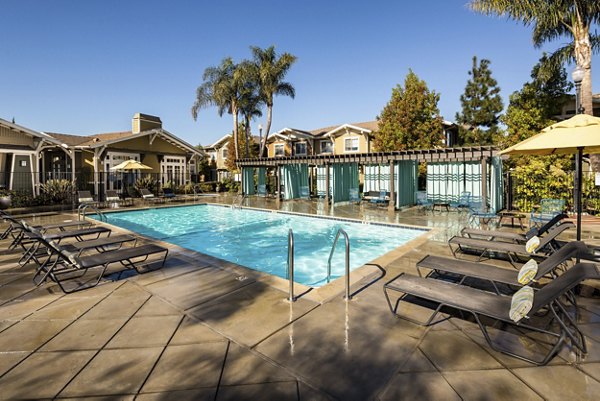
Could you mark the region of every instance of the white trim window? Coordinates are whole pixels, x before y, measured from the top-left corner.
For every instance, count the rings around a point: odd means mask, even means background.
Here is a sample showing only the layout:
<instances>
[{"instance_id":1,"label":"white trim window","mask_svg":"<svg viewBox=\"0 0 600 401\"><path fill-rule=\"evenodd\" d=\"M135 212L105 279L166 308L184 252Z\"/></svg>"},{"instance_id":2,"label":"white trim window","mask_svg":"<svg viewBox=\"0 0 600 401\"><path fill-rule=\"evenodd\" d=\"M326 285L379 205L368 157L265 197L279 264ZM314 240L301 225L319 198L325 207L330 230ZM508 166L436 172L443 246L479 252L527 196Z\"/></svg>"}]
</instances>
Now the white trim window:
<instances>
[{"instance_id":1,"label":"white trim window","mask_svg":"<svg viewBox=\"0 0 600 401\"><path fill-rule=\"evenodd\" d=\"M185 156L181 156L165 155L161 163L161 184L163 185L170 182L176 185L181 185L185 184L186 178L186 160Z\"/></svg>"},{"instance_id":2,"label":"white trim window","mask_svg":"<svg viewBox=\"0 0 600 401\"><path fill-rule=\"evenodd\" d=\"M295 155L307 155L307 143L305 142L299 142L295 143Z\"/></svg>"},{"instance_id":3,"label":"white trim window","mask_svg":"<svg viewBox=\"0 0 600 401\"><path fill-rule=\"evenodd\" d=\"M344 149L345 153L359 152L359 138L357 137L352 137L350 138L346 138L344 141L344 145L345 143Z\"/></svg>"},{"instance_id":4,"label":"white trim window","mask_svg":"<svg viewBox=\"0 0 600 401\"><path fill-rule=\"evenodd\" d=\"M228 150L227 148L223 148L221 152L222 158L224 160L226 160L228 157Z\"/></svg>"},{"instance_id":5,"label":"white trim window","mask_svg":"<svg viewBox=\"0 0 600 401\"><path fill-rule=\"evenodd\" d=\"M320 153L333 153L333 143L330 141L321 141L320 144Z\"/></svg>"},{"instance_id":6,"label":"white trim window","mask_svg":"<svg viewBox=\"0 0 600 401\"><path fill-rule=\"evenodd\" d=\"M285 145L283 144L274 144L274 156L276 157L280 157L285 156Z\"/></svg>"}]
</instances>

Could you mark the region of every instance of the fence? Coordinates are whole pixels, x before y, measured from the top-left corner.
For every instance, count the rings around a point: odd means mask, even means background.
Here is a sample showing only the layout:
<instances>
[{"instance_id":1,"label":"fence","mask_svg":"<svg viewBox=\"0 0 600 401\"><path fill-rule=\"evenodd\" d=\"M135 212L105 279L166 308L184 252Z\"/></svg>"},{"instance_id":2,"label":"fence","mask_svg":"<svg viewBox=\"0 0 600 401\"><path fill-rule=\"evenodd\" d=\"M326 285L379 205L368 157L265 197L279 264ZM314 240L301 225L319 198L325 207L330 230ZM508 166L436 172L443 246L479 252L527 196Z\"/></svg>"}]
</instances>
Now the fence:
<instances>
[{"instance_id":1,"label":"fence","mask_svg":"<svg viewBox=\"0 0 600 401\"><path fill-rule=\"evenodd\" d=\"M139 196L135 187L142 187L147 188L157 195L162 188L168 187L179 193L193 192L192 186L199 183L199 176L194 174L160 173L136 173L109 172L93 173L76 172L74 183L70 188L70 192L83 191L90 191L98 200L104 200L106 190L114 190L122 196L134 197ZM69 173L58 173L54 172L40 173L16 172L12 173L0 172L0 190L10 190L31 197L53 191L57 191L65 181L71 183L73 176Z\"/></svg>"}]
</instances>

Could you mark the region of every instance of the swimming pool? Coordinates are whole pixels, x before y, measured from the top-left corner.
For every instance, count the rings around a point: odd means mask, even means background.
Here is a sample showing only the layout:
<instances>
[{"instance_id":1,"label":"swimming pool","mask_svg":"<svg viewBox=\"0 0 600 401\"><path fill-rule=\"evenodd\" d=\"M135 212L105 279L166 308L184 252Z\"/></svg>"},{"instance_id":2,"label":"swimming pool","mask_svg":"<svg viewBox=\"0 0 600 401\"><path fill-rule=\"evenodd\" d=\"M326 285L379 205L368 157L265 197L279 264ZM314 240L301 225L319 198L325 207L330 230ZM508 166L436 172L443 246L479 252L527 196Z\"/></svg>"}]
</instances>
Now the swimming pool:
<instances>
[{"instance_id":1,"label":"swimming pool","mask_svg":"<svg viewBox=\"0 0 600 401\"><path fill-rule=\"evenodd\" d=\"M157 239L171 243L257 270L286 278L288 229L292 228L294 233L295 251L294 261L296 282L316 287L326 284L327 262L338 228L344 228L350 239L350 258L351 270L359 267L419 236L428 230L388 225L372 224L275 212L249 209L235 209L214 205L195 205L112 213L106 214L108 223ZM344 248L342 237L332 260L332 279L344 275Z\"/></svg>"}]
</instances>

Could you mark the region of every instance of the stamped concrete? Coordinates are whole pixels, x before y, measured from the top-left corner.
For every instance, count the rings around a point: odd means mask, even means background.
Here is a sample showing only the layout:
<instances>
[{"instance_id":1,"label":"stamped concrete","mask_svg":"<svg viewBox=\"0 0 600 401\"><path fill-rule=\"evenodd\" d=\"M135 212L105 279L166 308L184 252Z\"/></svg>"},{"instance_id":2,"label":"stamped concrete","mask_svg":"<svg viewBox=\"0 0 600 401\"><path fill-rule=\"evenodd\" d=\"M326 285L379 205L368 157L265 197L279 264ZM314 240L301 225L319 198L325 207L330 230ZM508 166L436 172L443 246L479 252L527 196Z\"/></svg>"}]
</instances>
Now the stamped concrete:
<instances>
[{"instance_id":1,"label":"stamped concrete","mask_svg":"<svg viewBox=\"0 0 600 401\"><path fill-rule=\"evenodd\" d=\"M546 367L536 367L489 349L475 323L455 317L428 329L395 317L389 310L382 292L383 282L402 272L416 273L413 265L426 254L449 255L445 241L465 225L467 216L454 213L426 214L414 209L392 214L380 208L337 206L329 212L316 202L301 201L284 203L288 210L435 227L429 238L383 257L386 276L378 280L377 268L353 281L354 298L348 302L342 299L343 286L331 286L319 296L309 293L292 304L285 300L287 293L279 281L216 258L173 247L165 268L138 276L135 272L107 277L100 286L66 296L51 282L36 288L30 283L34 265L16 268L17 253L1 253L7 241L0 241L0 398L136 400L276 400L371 400L456 399L472 400L535 399L595 399L600 391L600 303L598 298L581 298L579 324L591 347L585 358L566 349ZM273 207L269 200L246 199L248 205ZM422 319L428 312L409 306L403 309ZM51 216L46 219L64 220L65 216Z\"/></svg>"}]
</instances>

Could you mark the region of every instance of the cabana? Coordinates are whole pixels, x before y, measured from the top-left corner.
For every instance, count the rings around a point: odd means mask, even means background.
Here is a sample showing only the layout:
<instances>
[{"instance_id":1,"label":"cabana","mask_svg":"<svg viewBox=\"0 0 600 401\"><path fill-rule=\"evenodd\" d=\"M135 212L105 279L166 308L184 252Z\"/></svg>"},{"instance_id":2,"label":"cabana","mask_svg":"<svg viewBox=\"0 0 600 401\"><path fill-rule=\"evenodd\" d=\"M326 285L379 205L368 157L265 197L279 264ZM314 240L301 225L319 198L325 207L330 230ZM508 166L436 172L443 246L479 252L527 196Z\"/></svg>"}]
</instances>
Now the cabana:
<instances>
[{"instance_id":1,"label":"cabana","mask_svg":"<svg viewBox=\"0 0 600 401\"><path fill-rule=\"evenodd\" d=\"M242 186L244 194L249 195L254 193L254 169L258 168L260 182L264 169L272 169L277 179L277 188L281 189L283 199L293 199L301 197L301 187L311 187L312 180L316 180L316 196L323 197L327 205L352 200L352 194L359 189L360 165L364 170L363 192L374 191L385 191L395 195L390 199L389 206L390 210L415 204L418 187L418 163L427 162L427 186L428 198L433 201L446 202L457 200L461 192L471 192L475 200L489 206L492 211L500 210L503 204L502 175L502 162L497 156L498 149L490 146L449 148L422 150L414 150L380 153L357 153L353 154L298 156L270 158L237 159L236 164L242 171Z\"/></svg>"}]
</instances>

